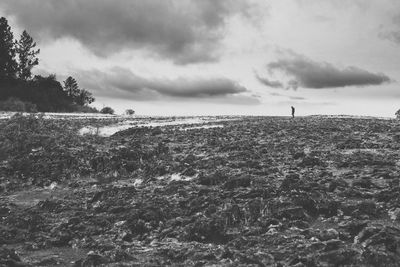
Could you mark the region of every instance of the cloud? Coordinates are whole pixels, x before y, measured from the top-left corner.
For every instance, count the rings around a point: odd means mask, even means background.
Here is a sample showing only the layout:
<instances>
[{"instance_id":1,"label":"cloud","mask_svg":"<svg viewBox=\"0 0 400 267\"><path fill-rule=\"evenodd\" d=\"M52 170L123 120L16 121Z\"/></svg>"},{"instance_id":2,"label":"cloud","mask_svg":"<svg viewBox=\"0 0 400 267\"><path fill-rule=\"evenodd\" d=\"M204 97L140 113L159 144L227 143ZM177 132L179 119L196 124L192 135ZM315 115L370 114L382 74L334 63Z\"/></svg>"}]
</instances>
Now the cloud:
<instances>
[{"instance_id":1,"label":"cloud","mask_svg":"<svg viewBox=\"0 0 400 267\"><path fill-rule=\"evenodd\" d=\"M18 24L43 40L52 40L66 37L78 40L97 55L105 57L126 49L144 49L161 57L171 59L176 63L181 64L212 61L218 58L219 41L224 37L224 28L226 20L235 14L241 14L245 17L248 16L249 5L243 0L226 0L222 1L204 0L102 0L2 0L0 6L5 10L6 14L15 16Z\"/></svg>"},{"instance_id":2,"label":"cloud","mask_svg":"<svg viewBox=\"0 0 400 267\"><path fill-rule=\"evenodd\" d=\"M289 99L296 100L306 100L306 98L297 96L289 96Z\"/></svg>"},{"instance_id":3,"label":"cloud","mask_svg":"<svg viewBox=\"0 0 400 267\"><path fill-rule=\"evenodd\" d=\"M284 86L281 82L277 81L273 81L266 78L262 77L257 74L255 74L258 81L265 85L266 86L273 88L283 88Z\"/></svg>"},{"instance_id":4,"label":"cloud","mask_svg":"<svg viewBox=\"0 0 400 267\"><path fill-rule=\"evenodd\" d=\"M373 73L357 67L352 66L341 69L329 63L323 62L317 62L300 55L291 52L286 57L270 63L267 66L268 73L272 74L279 73L283 74L289 78L289 80L286 84L286 88L295 90L299 87L315 89L333 88L337 88L349 86L363 86L378 85L390 82L390 78L384 74L380 73Z\"/></svg>"},{"instance_id":5,"label":"cloud","mask_svg":"<svg viewBox=\"0 0 400 267\"><path fill-rule=\"evenodd\" d=\"M149 78L137 75L128 69L115 67L110 70L104 72L99 70L79 71L75 75L81 86L88 89L98 96L116 98L146 101L150 100L169 99L181 99L185 100L196 99L213 100L217 99L221 100L225 99L229 102L239 104L252 104L260 102L257 97L246 95L251 92L246 88L233 81L226 78L211 78L207 79L203 78L179 78L175 79L157 78Z\"/></svg>"},{"instance_id":6,"label":"cloud","mask_svg":"<svg viewBox=\"0 0 400 267\"><path fill-rule=\"evenodd\" d=\"M393 24L390 28L392 29L383 31L382 28L378 35L380 38L388 40L400 45L400 13L392 18L392 24Z\"/></svg>"},{"instance_id":7,"label":"cloud","mask_svg":"<svg viewBox=\"0 0 400 267\"><path fill-rule=\"evenodd\" d=\"M274 96L283 96L283 95L275 92L271 92L270 94L269 92L269 95Z\"/></svg>"}]
</instances>

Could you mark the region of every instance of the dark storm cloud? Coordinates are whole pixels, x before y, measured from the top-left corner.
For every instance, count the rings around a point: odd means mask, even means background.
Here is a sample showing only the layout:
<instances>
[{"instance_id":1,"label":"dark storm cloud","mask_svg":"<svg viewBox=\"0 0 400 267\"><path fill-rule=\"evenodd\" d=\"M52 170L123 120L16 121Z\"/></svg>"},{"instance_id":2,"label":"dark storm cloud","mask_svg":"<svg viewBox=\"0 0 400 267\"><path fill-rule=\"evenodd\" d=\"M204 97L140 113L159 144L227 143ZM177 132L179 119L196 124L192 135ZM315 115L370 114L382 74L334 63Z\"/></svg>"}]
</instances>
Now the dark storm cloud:
<instances>
[{"instance_id":1,"label":"dark storm cloud","mask_svg":"<svg viewBox=\"0 0 400 267\"><path fill-rule=\"evenodd\" d=\"M134 100L153 100L169 98L182 99L199 99L228 98L242 99L249 98L241 93L249 93L247 89L231 80L224 78L196 79L181 78L175 79L146 78L135 74L128 69L120 68L114 68L109 71L105 72L97 70L79 72L75 75L82 86L92 91L95 95L119 98L128 98ZM250 97L254 100L256 97Z\"/></svg>"},{"instance_id":2,"label":"dark storm cloud","mask_svg":"<svg viewBox=\"0 0 400 267\"><path fill-rule=\"evenodd\" d=\"M313 61L303 56L293 53L292 52L288 58L278 60L267 65L268 73L281 72L287 75L290 79L285 88L297 89L299 87L316 89L331 88L336 88L350 86L361 86L378 85L390 82L390 78L384 74L380 73L374 73L352 66L342 69L336 67L330 63Z\"/></svg>"},{"instance_id":3,"label":"dark storm cloud","mask_svg":"<svg viewBox=\"0 0 400 267\"><path fill-rule=\"evenodd\" d=\"M216 60L218 53L218 42L223 36L224 25L227 18L233 14L240 13L246 16L248 7L244 0L226 0L222 1L202 0L89 0L1 0L0 6L6 10L6 14L15 16L20 25L41 38L49 40L65 37L73 38L78 40L96 54L102 56L107 56L125 49L147 49L159 56L168 58L179 64Z\"/></svg>"}]
</instances>

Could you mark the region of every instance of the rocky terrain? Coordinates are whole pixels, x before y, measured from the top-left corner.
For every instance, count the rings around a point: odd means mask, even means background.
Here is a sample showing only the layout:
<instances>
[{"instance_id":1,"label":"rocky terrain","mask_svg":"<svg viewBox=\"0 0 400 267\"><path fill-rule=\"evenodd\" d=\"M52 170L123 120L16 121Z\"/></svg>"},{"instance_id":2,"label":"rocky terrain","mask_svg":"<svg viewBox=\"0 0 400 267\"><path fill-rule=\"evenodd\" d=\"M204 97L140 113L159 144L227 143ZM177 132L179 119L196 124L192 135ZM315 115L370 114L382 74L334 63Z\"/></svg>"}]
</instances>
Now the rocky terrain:
<instances>
[{"instance_id":1,"label":"rocky terrain","mask_svg":"<svg viewBox=\"0 0 400 267\"><path fill-rule=\"evenodd\" d=\"M170 125L158 127L137 127L124 130L107 137L96 135L80 135L79 130L85 126L93 126L93 120L51 120L18 115L0 122L0 265L7 266L400 266L400 122L396 120L325 117L314 116L293 119L282 117L244 117L231 120L203 123L204 128L190 125Z\"/></svg>"}]
</instances>

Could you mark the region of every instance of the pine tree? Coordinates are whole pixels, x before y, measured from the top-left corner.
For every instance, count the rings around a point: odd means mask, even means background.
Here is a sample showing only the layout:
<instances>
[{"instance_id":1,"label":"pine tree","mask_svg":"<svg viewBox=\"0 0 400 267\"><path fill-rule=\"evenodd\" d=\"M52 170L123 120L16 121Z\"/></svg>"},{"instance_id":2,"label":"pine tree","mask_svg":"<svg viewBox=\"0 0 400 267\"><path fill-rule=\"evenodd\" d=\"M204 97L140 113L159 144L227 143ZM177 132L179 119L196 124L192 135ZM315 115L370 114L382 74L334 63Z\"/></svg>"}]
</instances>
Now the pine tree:
<instances>
[{"instance_id":1,"label":"pine tree","mask_svg":"<svg viewBox=\"0 0 400 267\"><path fill-rule=\"evenodd\" d=\"M34 50L36 46L36 42L34 42L32 37L24 30L21 35L20 39L17 43L17 50L19 62L18 67L18 74L19 78L23 80L27 80L31 78L32 74L31 72L33 67L39 64L39 61L36 55L40 53L40 49Z\"/></svg>"},{"instance_id":2,"label":"pine tree","mask_svg":"<svg viewBox=\"0 0 400 267\"><path fill-rule=\"evenodd\" d=\"M16 78L17 67L17 63L15 60L16 51L14 39L13 34L6 18L2 17L0 19L0 81L8 80L11 79Z\"/></svg>"},{"instance_id":3,"label":"pine tree","mask_svg":"<svg viewBox=\"0 0 400 267\"><path fill-rule=\"evenodd\" d=\"M70 98L74 104L82 106L89 104L90 104L95 101L95 99L90 92L84 89L80 89L78 85L76 80L73 77L69 76L64 82L64 90Z\"/></svg>"},{"instance_id":4,"label":"pine tree","mask_svg":"<svg viewBox=\"0 0 400 267\"><path fill-rule=\"evenodd\" d=\"M80 92L77 82L73 77L69 76L63 83L64 83L64 89L67 93L68 96L73 100L74 100L79 96Z\"/></svg>"}]
</instances>

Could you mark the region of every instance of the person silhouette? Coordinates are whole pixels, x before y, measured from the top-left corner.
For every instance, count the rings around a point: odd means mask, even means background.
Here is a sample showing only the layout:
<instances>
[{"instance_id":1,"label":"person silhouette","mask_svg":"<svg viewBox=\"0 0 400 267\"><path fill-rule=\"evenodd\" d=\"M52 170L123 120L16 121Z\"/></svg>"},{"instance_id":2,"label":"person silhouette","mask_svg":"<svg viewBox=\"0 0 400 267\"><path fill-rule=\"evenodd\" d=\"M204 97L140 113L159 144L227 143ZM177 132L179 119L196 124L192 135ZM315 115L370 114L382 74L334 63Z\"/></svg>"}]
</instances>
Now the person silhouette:
<instances>
[{"instance_id":1,"label":"person silhouette","mask_svg":"<svg viewBox=\"0 0 400 267\"><path fill-rule=\"evenodd\" d=\"M292 105L291 108L292 114L292 118L294 118L295 114L295 109Z\"/></svg>"}]
</instances>

